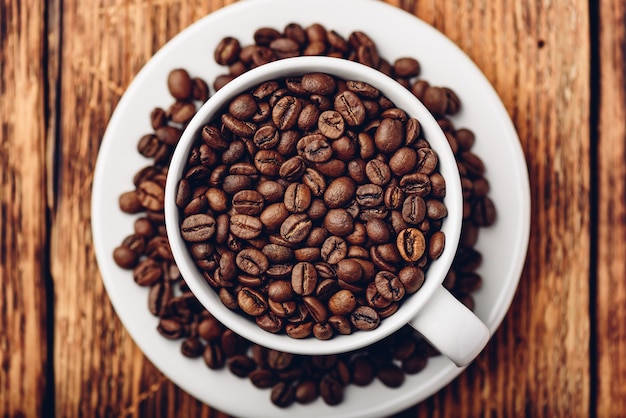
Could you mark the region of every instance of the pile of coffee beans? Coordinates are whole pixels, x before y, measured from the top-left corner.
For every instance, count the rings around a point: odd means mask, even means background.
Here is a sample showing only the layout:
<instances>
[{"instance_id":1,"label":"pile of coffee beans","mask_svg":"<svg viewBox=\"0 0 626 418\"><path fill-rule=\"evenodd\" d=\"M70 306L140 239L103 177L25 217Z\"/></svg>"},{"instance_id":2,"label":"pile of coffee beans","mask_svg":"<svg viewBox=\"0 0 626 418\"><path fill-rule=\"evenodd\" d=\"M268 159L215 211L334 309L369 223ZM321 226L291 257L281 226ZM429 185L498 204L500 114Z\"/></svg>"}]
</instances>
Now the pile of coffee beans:
<instances>
[{"instance_id":1,"label":"pile of coffee beans","mask_svg":"<svg viewBox=\"0 0 626 418\"><path fill-rule=\"evenodd\" d=\"M156 107L149 116L154 131L138 139L138 152L152 160L151 164L138 171L134 177L134 188L119 197L120 210L136 216L134 228L114 251L113 257L118 266L130 270L137 285L149 287L147 307L158 320L158 331L164 338L181 341L181 355L192 358L202 357L208 368L215 369L227 368L235 375L249 378L256 387L271 389L270 399L277 406L286 407L295 402L305 404L320 398L327 404L336 405L342 402L345 388L350 385L366 386L376 380L389 387L397 387L403 384L406 375L418 373L427 365L428 358L439 354L407 326L382 341L354 352L328 356L302 356L276 352L248 342L218 322L200 304L186 286L173 259L165 230L163 208L165 180L173 148L180 138L181 130L192 117L190 103L195 107L208 98L209 88L203 80L191 77L185 69L176 69L169 75L167 82L174 103L167 109ZM476 272L482 261L482 255L474 249L481 228L493 224L496 216L494 204L488 196L489 186L481 159L471 151L475 140L473 132L466 128L457 128L447 116L457 111L460 102L447 88L430 86L425 80L415 79L419 74L419 63L410 57L397 60L391 65L377 55L375 44L370 40L360 43L348 42L346 51L340 53L334 44L338 44L337 34L318 25L302 28L292 23L282 32L264 27L254 34L256 44L242 47L232 37L222 42L237 46L242 54L233 54L228 74L217 77L213 85L218 87L253 66L245 55L259 47L269 47L262 34L279 33L276 39L306 33L298 53L316 53L356 60L373 66L395 78L420 98L438 120L455 154L463 186L464 216L461 240L453 265L443 285L470 309L475 308L472 293L480 287L482 279ZM361 32L356 32L347 39L369 39ZM369 60L371 56L377 57L378 66ZM257 62L266 51L257 54Z\"/></svg>"},{"instance_id":2,"label":"pile of coffee beans","mask_svg":"<svg viewBox=\"0 0 626 418\"><path fill-rule=\"evenodd\" d=\"M444 179L438 171L438 157L422 134L419 121L395 106L373 86L359 81L345 81L320 72L267 81L236 97L197 135L179 184L176 202L181 214L180 231L198 268L226 306L255 320L259 327L273 333L285 333L294 338L314 337L327 340L337 333L349 334L356 330L373 330L385 318L393 314L406 295L416 292L423 283L429 262L441 256L446 236L440 229L447 210L442 200L446 191Z\"/></svg>"}]
</instances>

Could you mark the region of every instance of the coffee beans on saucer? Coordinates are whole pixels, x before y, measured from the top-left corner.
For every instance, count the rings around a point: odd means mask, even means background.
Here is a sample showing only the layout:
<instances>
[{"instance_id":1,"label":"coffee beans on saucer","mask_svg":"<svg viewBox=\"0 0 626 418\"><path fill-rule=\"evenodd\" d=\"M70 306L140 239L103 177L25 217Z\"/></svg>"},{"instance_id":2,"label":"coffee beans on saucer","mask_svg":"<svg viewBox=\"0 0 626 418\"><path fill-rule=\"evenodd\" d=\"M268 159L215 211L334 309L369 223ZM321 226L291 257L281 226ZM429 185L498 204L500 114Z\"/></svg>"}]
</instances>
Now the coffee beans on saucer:
<instances>
[{"instance_id":1,"label":"coffee beans on saucer","mask_svg":"<svg viewBox=\"0 0 626 418\"><path fill-rule=\"evenodd\" d=\"M367 386L377 380L390 387L401 385L406 375L418 373L426 367L429 357L439 354L407 326L378 343L350 353L327 356L301 356L269 350L245 340L222 325L206 311L187 288L174 262L165 230L162 200L169 160L184 125L172 120L170 109L180 102L202 103L209 95L208 83L180 70L172 79L185 85L191 80L191 96L183 97L186 88L173 88L173 105L156 108L147 114L153 131L145 138L138 138L138 152L150 159L150 164L138 171L133 178L134 187L119 197L120 210L135 216L134 228L113 252L114 261L122 268L130 270L136 283L147 288L147 308L158 320L157 330L164 338L180 341L182 356L201 358L210 369L228 369L237 376L246 376L256 388L268 390L268 397L276 406L287 407L294 403L307 404L319 399L333 406L343 401L348 385ZM215 78L213 86L218 87L265 60L279 59L271 47L272 39L291 38L300 46L296 54L320 54L350 59L371 65L394 78L423 100L443 129L457 160L463 186L464 216L461 240L452 268L443 285L472 310L474 306L473 292L480 287L482 278L476 273L483 256L474 248L481 228L492 224L496 216L495 206L489 197L489 186L481 159L471 150L476 139L471 129L457 128L448 116L459 109L459 102L453 93L419 78L419 63L411 58L402 58L390 64L378 53L375 43L363 33L356 31L346 39L319 24L303 27L293 22L282 31L263 27L254 33L255 44L241 46L235 38L228 39L230 51L223 55L229 72ZM323 278L329 273L325 264L320 264L318 290L329 302L329 319L325 325L315 324L312 331L317 338L336 332L348 332L353 325L346 318L345 309L351 309L352 298L348 292L337 291L335 280ZM383 198L384 204L394 207L390 215L390 222L394 229L403 224L401 194L398 187L385 187ZM223 190L216 188L197 197L184 187L179 190L181 201L191 198L198 207L221 207ZM415 292L424 282L423 270L409 264L395 273L408 293ZM218 266L213 244L192 245L193 258L208 269ZM268 244L265 255L275 263L292 258L293 250L280 244ZM360 273L354 262L342 260L337 263L337 274L341 274L345 283ZM220 300L236 310L237 299L232 287L219 290ZM277 199L281 188L268 181L258 191L264 198ZM445 186L444 178L434 173L430 178L432 194L441 196ZM320 178L306 169L301 181L313 191ZM227 214L216 217L216 238L229 229L224 227ZM334 153L350 152L350 142L337 140ZM319 199L312 199L308 212L322 214L323 209ZM275 298L289 286L286 280L271 291ZM353 234L357 236L367 233L364 225L357 221ZM362 162L346 164L352 172L363 172ZM208 177L216 179L226 175L223 169L216 169ZM242 181L240 177L233 177L222 186L230 186ZM311 228L310 239L324 233L320 228ZM269 129L263 134L270 143L277 140ZM366 294L376 294L375 283L367 286ZM209 153L203 148L204 159L215 158L216 153ZM239 167L236 175L245 176L245 167ZM278 302L285 309L291 309L293 304ZM439 241L436 234L431 234L431 244ZM385 299L373 298L381 308ZM279 213L284 209L280 206L269 213ZM425 91L434 89L424 101ZM309 107L302 110L306 114L314 110ZM351 257L363 252L352 250ZM434 243L428 251L437 251ZM286 139L281 148L292 142ZM373 144L362 142L366 149ZM279 40L273 46L287 43Z\"/></svg>"}]
</instances>

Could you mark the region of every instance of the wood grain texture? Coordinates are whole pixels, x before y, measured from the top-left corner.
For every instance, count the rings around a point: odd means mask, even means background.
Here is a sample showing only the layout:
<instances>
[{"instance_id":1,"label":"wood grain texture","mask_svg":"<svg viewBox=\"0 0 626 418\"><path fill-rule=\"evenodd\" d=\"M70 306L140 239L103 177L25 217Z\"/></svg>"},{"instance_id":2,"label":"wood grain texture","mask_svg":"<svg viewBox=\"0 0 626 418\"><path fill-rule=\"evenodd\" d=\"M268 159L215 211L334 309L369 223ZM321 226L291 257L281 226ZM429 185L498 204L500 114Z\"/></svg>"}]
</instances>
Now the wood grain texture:
<instances>
[{"instance_id":1,"label":"wood grain texture","mask_svg":"<svg viewBox=\"0 0 626 418\"><path fill-rule=\"evenodd\" d=\"M46 294L45 277L47 269L45 167L46 125L44 99L44 17L42 1L34 0L1 0L0 8L0 284L0 413L27 417L42 416L47 383L45 373L47 357L46 338Z\"/></svg>"},{"instance_id":2,"label":"wood grain texture","mask_svg":"<svg viewBox=\"0 0 626 418\"><path fill-rule=\"evenodd\" d=\"M517 294L510 311L484 353L452 384L416 408L416 415L426 417L488 416L587 416L590 410L589 349L590 333L588 311L589 301L590 203L588 199L590 188L589 128L585 123L589 118L589 17L587 1L552 2L457 0L448 2L404 0L399 5L431 24L448 36L468 54L485 74L500 96L517 129L528 162L532 197L532 230L527 261Z\"/></svg>"},{"instance_id":3,"label":"wood grain texture","mask_svg":"<svg viewBox=\"0 0 626 418\"><path fill-rule=\"evenodd\" d=\"M59 138L56 154L58 169L57 187L51 234L51 264L56 302L54 348L56 403L56 415L60 417L217 417L221 415L177 388L146 359L132 341L115 314L105 292L98 270L93 249L90 222L90 198L92 177L100 142L113 109L131 80L154 53L175 34L199 18L224 5L223 1L180 1L108 0L82 1L58 0L62 16L61 24L52 35L62 38L60 99L62 106L58 110Z\"/></svg>"},{"instance_id":4,"label":"wood grain texture","mask_svg":"<svg viewBox=\"0 0 626 418\"><path fill-rule=\"evenodd\" d=\"M620 0L606 0L599 3L599 101L597 133L598 137L598 199L600 203L598 211L597 309L596 313L597 367L598 382L597 391L597 417L622 416L626 410L626 324L626 265L623 258L626 253L626 112L626 4Z\"/></svg>"}]
</instances>

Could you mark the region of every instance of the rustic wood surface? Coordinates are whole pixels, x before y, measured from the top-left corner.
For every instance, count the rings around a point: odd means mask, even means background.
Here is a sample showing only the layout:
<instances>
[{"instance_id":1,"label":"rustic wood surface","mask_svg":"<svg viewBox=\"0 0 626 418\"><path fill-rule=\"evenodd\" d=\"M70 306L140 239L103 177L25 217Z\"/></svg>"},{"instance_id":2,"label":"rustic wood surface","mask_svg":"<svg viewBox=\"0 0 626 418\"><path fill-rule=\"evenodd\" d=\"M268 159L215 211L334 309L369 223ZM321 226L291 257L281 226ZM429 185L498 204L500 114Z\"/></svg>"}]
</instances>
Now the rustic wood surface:
<instances>
[{"instance_id":1,"label":"rustic wood surface","mask_svg":"<svg viewBox=\"0 0 626 418\"><path fill-rule=\"evenodd\" d=\"M533 203L531 240L524 273L510 312L484 353L457 380L424 402L398 415L402 417L515 416L549 417L626 416L626 156L626 48L626 6L623 0L544 2L525 0L386 0L426 20L449 37L475 61L499 93L517 129L528 162ZM8 417L56 416L61 417L217 417L226 416L187 395L160 374L136 347L114 313L98 273L90 230L90 190L99 144L114 107L135 74L166 41L197 19L234 1L228 0L49 0L0 0L0 315L0 415Z\"/></svg>"}]
</instances>

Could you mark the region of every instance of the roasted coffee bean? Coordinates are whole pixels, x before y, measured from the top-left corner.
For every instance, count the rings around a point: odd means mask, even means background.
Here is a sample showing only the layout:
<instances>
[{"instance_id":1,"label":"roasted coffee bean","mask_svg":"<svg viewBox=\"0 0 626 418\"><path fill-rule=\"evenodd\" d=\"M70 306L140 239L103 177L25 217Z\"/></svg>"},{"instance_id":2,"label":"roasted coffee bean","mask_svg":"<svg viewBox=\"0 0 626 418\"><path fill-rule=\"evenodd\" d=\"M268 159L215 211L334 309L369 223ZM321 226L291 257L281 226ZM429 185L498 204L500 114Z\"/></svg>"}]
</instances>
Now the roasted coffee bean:
<instances>
[{"instance_id":1,"label":"roasted coffee bean","mask_svg":"<svg viewBox=\"0 0 626 418\"><path fill-rule=\"evenodd\" d=\"M406 266L399 271L398 276L404 287L406 292L410 294L415 292L420 289L423 284L425 279L423 270L418 267L414 266Z\"/></svg>"},{"instance_id":2,"label":"roasted coffee bean","mask_svg":"<svg viewBox=\"0 0 626 418\"><path fill-rule=\"evenodd\" d=\"M420 196L416 195L412 195L406 198L402 206L402 217L404 221L410 224L417 225L423 220L426 215L426 204L424 200Z\"/></svg>"},{"instance_id":3,"label":"roasted coffee bean","mask_svg":"<svg viewBox=\"0 0 626 418\"><path fill-rule=\"evenodd\" d=\"M336 236L331 236L325 240L322 246L321 251L321 257L327 262L331 264L336 264L346 257L347 251L347 245L344 239Z\"/></svg>"},{"instance_id":4,"label":"roasted coffee bean","mask_svg":"<svg viewBox=\"0 0 626 418\"><path fill-rule=\"evenodd\" d=\"M349 126L358 126L364 123L366 116L366 112L365 107L359 96L350 90L346 90L335 96L334 103L335 108L337 111Z\"/></svg>"},{"instance_id":5,"label":"roasted coffee bean","mask_svg":"<svg viewBox=\"0 0 626 418\"><path fill-rule=\"evenodd\" d=\"M225 357L222 348L218 342L210 342L205 346L203 354L203 358L205 363L210 369L217 370L223 368L225 364Z\"/></svg>"},{"instance_id":6,"label":"roasted coffee bean","mask_svg":"<svg viewBox=\"0 0 626 418\"><path fill-rule=\"evenodd\" d=\"M323 175L316 170L311 168L306 168L302 176L302 182L309 187L313 196L319 197L323 195L326 189L326 182Z\"/></svg>"},{"instance_id":7,"label":"roasted coffee bean","mask_svg":"<svg viewBox=\"0 0 626 418\"><path fill-rule=\"evenodd\" d=\"M214 52L214 58L217 63L221 65L229 65L235 62L237 59L241 50L240 42L236 39L231 37L224 37L221 41L216 48Z\"/></svg>"},{"instance_id":8,"label":"roasted coffee bean","mask_svg":"<svg viewBox=\"0 0 626 418\"><path fill-rule=\"evenodd\" d=\"M495 206L492 200L488 196L480 199L476 200L472 208L472 218L477 226L490 226L495 222L496 216Z\"/></svg>"},{"instance_id":9,"label":"roasted coffee bean","mask_svg":"<svg viewBox=\"0 0 626 418\"><path fill-rule=\"evenodd\" d=\"M287 218L290 214L286 207L284 203L275 203L266 207L260 215L259 219L266 228L270 230L275 230L279 228Z\"/></svg>"},{"instance_id":10,"label":"roasted coffee bean","mask_svg":"<svg viewBox=\"0 0 626 418\"><path fill-rule=\"evenodd\" d=\"M360 186L356 190L356 200L359 205L366 207L372 207L379 206L383 201L383 190L381 186L372 183L368 183Z\"/></svg>"},{"instance_id":11,"label":"roasted coffee bean","mask_svg":"<svg viewBox=\"0 0 626 418\"><path fill-rule=\"evenodd\" d=\"M345 282L351 283L355 283L359 281L363 276L363 268L361 264L357 259L349 258L344 258L338 262L336 272L337 278Z\"/></svg>"},{"instance_id":12,"label":"roasted coffee bean","mask_svg":"<svg viewBox=\"0 0 626 418\"><path fill-rule=\"evenodd\" d=\"M321 163L329 161L333 155L333 151L327 140L317 139L306 145L303 151L303 158L312 163Z\"/></svg>"},{"instance_id":13,"label":"roasted coffee bean","mask_svg":"<svg viewBox=\"0 0 626 418\"><path fill-rule=\"evenodd\" d=\"M283 239L290 243L298 243L303 241L308 235L312 227L312 221L304 214L294 214L287 217L280 227L280 234Z\"/></svg>"},{"instance_id":14,"label":"roasted coffee bean","mask_svg":"<svg viewBox=\"0 0 626 418\"><path fill-rule=\"evenodd\" d=\"M365 168L367 177L370 181L372 183L376 185L383 186L387 184L391 179L391 171L388 165L382 161L375 159L368 161Z\"/></svg>"},{"instance_id":15,"label":"roasted coffee bean","mask_svg":"<svg viewBox=\"0 0 626 418\"><path fill-rule=\"evenodd\" d=\"M393 174L397 176L402 176L411 173L414 169L417 163L417 153L411 148L406 147L402 147L395 152L391 157L389 161L389 166Z\"/></svg>"},{"instance_id":16,"label":"roasted coffee bean","mask_svg":"<svg viewBox=\"0 0 626 418\"><path fill-rule=\"evenodd\" d=\"M178 339L183 337L185 332L182 324L174 319L166 319L162 318L159 322L157 327L157 331L165 338L173 340Z\"/></svg>"},{"instance_id":17,"label":"roasted coffee bean","mask_svg":"<svg viewBox=\"0 0 626 418\"><path fill-rule=\"evenodd\" d=\"M429 174L433 173L436 168L438 164L438 157L434 150L430 148L424 147L417 149L417 160L416 171L420 173Z\"/></svg>"},{"instance_id":18,"label":"roasted coffee bean","mask_svg":"<svg viewBox=\"0 0 626 418\"><path fill-rule=\"evenodd\" d=\"M324 303L318 299L312 296L304 296L303 301L312 319L317 323L323 323L327 320L328 316L328 311Z\"/></svg>"},{"instance_id":19,"label":"roasted coffee bean","mask_svg":"<svg viewBox=\"0 0 626 418\"><path fill-rule=\"evenodd\" d=\"M441 255L444 249L445 243L445 235L442 231L438 231L431 235L428 246L428 257L432 260L438 259Z\"/></svg>"},{"instance_id":20,"label":"roasted coffee bean","mask_svg":"<svg viewBox=\"0 0 626 418\"><path fill-rule=\"evenodd\" d=\"M313 322L304 322L298 321L295 323L290 323L285 326L285 330L286 334L292 338L299 339L303 339L308 337L312 335Z\"/></svg>"},{"instance_id":21,"label":"roasted coffee bean","mask_svg":"<svg viewBox=\"0 0 626 418\"><path fill-rule=\"evenodd\" d=\"M282 381L280 381L273 386L271 392L270 398L273 404L279 407L284 408L288 407L293 403L295 399L294 390L293 386L289 383Z\"/></svg>"},{"instance_id":22,"label":"roasted coffee bean","mask_svg":"<svg viewBox=\"0 0 626 418\"><path fill-rule=\"evenodd\" d=\"M346 316L350 314L356 307L357 303L356 298L352 292L348 290L340 290L332 295L328 301L328 308L333 315L339 315Z\"/></svg>"},{"instance_id":23,"label":"roasted coffee bean","mask_svg":"<svg viewBox=\"0 0 626 418\"><path fill-rule=\"evenodd\" d=\"M241 214L237 214L230 217L230 231L235 237L243 239L252 239L258 237L262 233L263 225L260 219L249 215Z\"/></svg>"},{"instance_id":24,"label":"roasted coffee bean","mask_svg":"<svg viewBox=\"0 0 626 418\"><path fill-rule=\"evenodd\" d=\"M254 190L243 190L238 192L233 196L231 204L234 210L238 213L248 215L257 215L261 213L264 207L264 198L260 193Z\"/></svg>"},{"instance_id":25,"label":"roasted coffee bean","mask_svg":"<svg viewBox=\"0 0 626 418\"><path fill-rule=\"evenodd\" d=\"M302 80L302 86L308 93L315 94L324 95L328 95L334 92L336 88L336 83L335 79L331 76L327 74L321 73L311 73L303 75Z\"/></svg>"},{"instance_id":26,"label":"roasted coffee bean","mask_svg":"<svg viewBox=\"0 0 626 418\"><path fill-rule=\"evenodd\" d=\"M137 264L138 256L135 252L128 248L123 246L119 246L114 249L113 254L113 258L116 264L120 267L126 269L131 269Z\"/></svg>"},{"instance_id":27,"label":"roasted coffee bean","mask_svg":"<svg viewBox=\"0 0 626 418\"><path fill-rule=\"evenodd\" d=\"M261 182L257 185L257 191L263 196L264 200L268 203L274 203L278 201L282 198L284 192L284 188L281 184L274 181L267 181Z\"/></svg>"},{"instance_id":28,"label":"roasted coffee bean","mask_svg":"<svg viewBox=\"0 0 626 418\"><path fill-rule=\"evenodd\" d=\"M261 174L271 176L278 176L280 168L284 161L284 158L281 154L274 150L259 150L254 157L254 164L257 169Z\"/></svg>"},{"instance_id":29,"label":"roasted coffee bean","mask_svg":"<svg viewBox=\"0 0 626 418\"><path fill-rule=\"evenodd\" d=\"M251 371L248 376L253 385L258 388L262 389L269 388L273 386L277 383L277 378L275 374L270 370L263 368L258 368L258 369Z\"/></svg>"},{"instance_id":30,"label":"roasted coffee bean","mask_svg":"<svg viewBox=\"0 0 626 418\"><path fill-rule=\"evenodd\" d=\"M367 235L374 244L381 244L389 242L391 238L391 232L389 228L387 223L379 219L374 218L370 220L366 223L366 231Z\"/></svg>"},{"instance_id":31,"label":"roasted coffee bean","mask_svg":"<svg viewBox=\"0 0 626 418\"><path fill-rule=\"evenodd\" d=\"M325 403L332 406L340 404L343 400L344 394L344 388L342 384L331 376L327 375L321 380L319 388L320 388L320 394Z\"/></svg>"},{"instance_id":32,"label":"roasted coffee bean","mask_svg":"<svg viewBox=\"0 0 626 418\"><path fill-rule=\"evenodd\" d=\"M343 207L349 203L354 197L356 190L356 186L353 180L348 177L341 177L334 180L329 184L324 193L324 201L329 208L336 208Z\"/></svg>"},{"instance_id":33,"label":"roasted coffee bean","mask_svg":"<svg viewBox=\"0 0 626 418\"><path fill-rule=\"evenodd\" d=\"M431 178L427 175L423 173L413 173L405 175L401 178L399 184L402 190L408 195L415 195L425 197L431 193L432 189ZM443 188L443 192L445 195L445 182Z\"/></svg>"},{"instance_id":34,"label":"roasted coffee bean","mask_svg":"<svg viewBox=\"0 0 626 418\"><path fill-rule=\"evenodd\" d=\"M326 322L327 323L316 323L313 327L313 333L314 337L320 340L326 340L331 339L334 333L332 326Z\"/></svg>"},{"instance_id":35,"label":"roasted coffee bean","mask_svg":"<svg viewBox=\"0 0 626 418\"><path fill-rule=\"evenodd\" d=\"M386 118L380 122L380 124L376 130L374 137L374 141L377 149L386 154L391 154L398 150L404 142L405 129L401 121L396 119Z\"/></svg>"},{"instance_id":36,"label":"roasted coffee bean","mask_svg":"<svg viewBox=\"0 0 626 418\"><path fill-rule=\"evenodd\" d=\"M294 292L299 295L305 296L310 295L315 291L317 284L317 272L314 265L308 262L299 262L293 267L291 278L291 284Z\"/></svg>"},{"instance_id":37,"label":"roasted coffee bean","mask_svg":"<svg viewBox=\"0 0 626 418\"><path fill-rule=\"evenodd\" d=\"M345 130L345 121L341 114L334 110L326 110L319 115L317 122L317 126L322 135L330 139L338 139L344 134ZM332 149L331 152L332 155Z\"/></svg>"},{"instance_id":38,"label":"roasted coffee bean","mask_svg":"<svg viewBox=\"0 0 626 418\"><path fill-rule=\"evenodd\" d=\"M168 88L170 93L175 99L180 100L186 100L191 97L192 87L192 81L187 71L183 69L174 69L169 73L167 81Z\"/></svg>"},{"instance_id":39,"label":"roasted coffee bean","mask_svg":"<svg viewBox=\"0 0 626 418\"><path fill-rule=\"evenodd\" d=\"M203 344L197 338L191 337L183 341L181 345L181 353L186 357L191 358L195 358L200 356L203 354L204 348Z\"/></svg>"},{"instance_id":40,"label":"roasted coffee bean","mask_svg":"<svg viewBox=\"0 0 626 418\"><path fill-rule=\"evenodd\" d=\"M394 388L401 386L405 378L404 374L400 368L396 365L392 363L387 363L379 366L377 374L378 379L386 386Z\"/></svg>"},{"instance_id":41,"label":"roasted coffee bean","mask_svg":"<svg viewBox=\"0 0 626 418\"><path fill-rule=\"evenodd\" d=\"M402 299L405 294L405 290L403 285L396 275L390 272L386 271L380 271L375 278L375 286L378 292L386 299L392 301L398 301Z\"/></svg>"},{"instance_id":42,"label":"roasted coffee bean","mask_svg":"<svg viewBox=\"0 0 626 418\"><path fill-rule=\"evenodd\" d=\"M238 291L237 297L238 303L240 308L247 314L251 316L257 316L261 315L266 311L268 307L266 298L260 291L246 287L245 287Z\"/></svg>"},{"instance_id":43,"label":"roasted coffee bean","mask_svg":"<svg viewBox=\"0 0 626 418\"><path fill-rule=\"evenodd\" d=\"M272 109L272 120L274 124L278 129L283 131L291 129L296 125L302 108L301 102L295 96L286 96L279 99Z\"/></svg>"},{"instance_id":44,"label":"roasted coffee bean","mask_svg":"<svg viewBox=\"0 0 626 418\"><path fill-rule=\"evenodd\" d=\"M318 384L314 380L308 379L299 382L295 387L294 392L295 400L300 404L309 404L317 399L319 396Z\"/></svg>"},{"instance_id":45,"label":"roasted coffee bean","mask_svg":"<svg viewBox=\"0 0 626 418\"><path fill-rule=\"evenodd\" d=\"M255 322L257 326L265 331L272 333L276 333L280 332L283 328L283 320L276 314L272 311L271 311L255 317Z\"/></svg>"},{"instance_id":46,"label":"roasted coffee bean","mask_svg":"<svg viewBox=\"0 0 626 418\"><path fill-rule=\"evenodd\" d=\"M372 383L376 377L376 368L374 363L368 355L360 355L354 359L352 363L351 380L355 385L360 386L366 386Z\"/></svg>"},{"instance_id":47,"label":"roasted coffee bean","mask_svg":"<svg viewBox=\"0 0 626 418\"><path fill-rule=\"evenodd\" d=\"M348 235L353 232L354 228L354 221L351 215L344 209L332 209L328 211L328 212L323 221L323 226L332 234L340 237L344 237Z\"/></svg>"},{"instance_id":48,"label":"roasted coffee bean","mask_svg":"<svg viewBox=\"0 0 626 418\"><path fill-rule=\"evenodd\" d=\"M396 240L398 251L404 260L412 262L418 261L424 253L426 249L426 244L424 236L421 231L415 228L407 228L399 233Z\"/></svg>"},{"instance_id":49,"label":"roasted coffee bean","mask_svg":"<svg viewBox=\"0 0 626 418\"><path fill-rule=\"evenodd\" d=\"M431 219L441 219L447 216L447 209L443 202L439 200L434 199L430 199L425 202L427 215Z\"/></svg>"},{"instance_id":50,"label":"roasted coffee bean","mask_svg":"<svg viewBox=\"0 0 626 418\"><path fill-rule=\"evenodd\" d=\"M216 226L215 219L209 215L203 214L195 214L184 219L181 225L181 234L184 239L189 242L199 242L208 240L214 235Z\"/></svg>"},{"instance_id":51,"label":"roasted coffee bean","mask_svg":"<svg viewBox=\"0 0 626 418\"><path fill-rule=\"evenodd\" d=\"M371 330L377 328L380 323L380 318L377 312L372 308L368 306L358 306L350 315L350 320L354 326L356 328L360 330Z\"/></svg>"},{"instance_id":52,"label":"roasted coffee bean","mask_svg":"<svg viewBox=\"0 0 626 418\"><path fill-rule=\"evenodd\" d=\"M236 257L236 263L240 270L247 274L254 276L259 276L266 272L269 267L269 261L265 255L259 250L252 248L248 248L240 251Z\"/></svg>"},{"instance_id":53,"label":"roasted coffee bean","mask_svg":"<svg viewBox=\"0 0 626 418\"><path fill-rule=\"evenodd\" d=\"M300 183L291 183L285 191L284 200L284 204L288 211L294 213L301 213L306 211L310 205L312 196L311 191L308 186Z\"/></svg>"}]
</instances>

